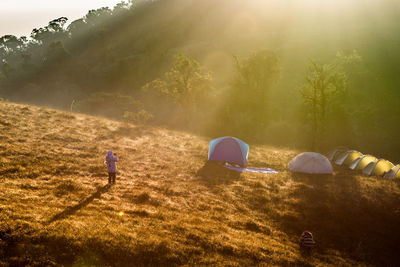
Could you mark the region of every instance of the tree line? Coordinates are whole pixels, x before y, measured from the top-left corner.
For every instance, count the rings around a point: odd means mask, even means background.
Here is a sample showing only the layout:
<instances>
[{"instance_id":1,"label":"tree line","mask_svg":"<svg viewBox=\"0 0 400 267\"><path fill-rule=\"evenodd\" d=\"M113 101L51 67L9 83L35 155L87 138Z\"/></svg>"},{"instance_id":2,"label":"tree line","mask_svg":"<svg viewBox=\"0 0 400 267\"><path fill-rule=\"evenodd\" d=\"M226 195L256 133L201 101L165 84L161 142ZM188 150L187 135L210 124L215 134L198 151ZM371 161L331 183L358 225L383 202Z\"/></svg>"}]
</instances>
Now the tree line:
<instances>
[{"instance_id":1,"label":"tree line","mask_svg":"<svg viewBox=\"0 0 400 267\"><path fill-rule=\"evenodd\" d=\"M164 18L148 20L148 16L165 12L169 1L139 1L119 4L112 9L104 8L89 11L87 15L69 24L67 18L63 17L52 20L44 27L33 29L29 37L4 36L0 38L0 95L11 100L54 106L75 111L100 115L136 123L146 123L183 129L210 136L232 135L250 142L257 142L322 151L341 145L389 158L400 159L400 154L396 150L398 144L396 132L399 109L394 104L398 94L396 90L379 91L377 80L372 78L380 66L369 67L363 56L356 51L344 53L340 52L329 57L309 59L308 66L303 65L301 82L289 89L283 85L289 80L287 66L282 64L282 55L270 48L231 56L233 71L222 90L217 84L220 78L197 59L194 53L189 54L180 51L188 29L189 15L176 20L172 11L170 21L177 28L161 28L165 23ZM381 78L388 84L397 82L388 78L392 75Z\"/></svg>"}]
</instances>

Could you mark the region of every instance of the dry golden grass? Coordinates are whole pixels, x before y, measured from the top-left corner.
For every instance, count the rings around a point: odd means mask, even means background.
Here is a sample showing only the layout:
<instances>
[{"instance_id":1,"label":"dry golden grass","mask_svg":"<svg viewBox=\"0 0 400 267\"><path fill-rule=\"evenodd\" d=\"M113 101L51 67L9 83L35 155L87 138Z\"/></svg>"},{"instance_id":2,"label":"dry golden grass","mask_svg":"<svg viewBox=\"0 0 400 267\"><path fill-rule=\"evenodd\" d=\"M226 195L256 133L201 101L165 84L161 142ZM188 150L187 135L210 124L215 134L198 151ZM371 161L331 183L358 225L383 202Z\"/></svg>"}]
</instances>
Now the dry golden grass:
<instances>
[{"instance_id":1,"label":"dry golden grass","mask_svg":"<svg viewBox=\"0 0 400 267\"><path fill-rule=\"evenodd\" d=\"M265 175L250 173L238 174L207 163L208 140L191 134L146 126L137 126L79 114L73 114L45 108L0 102L0 266L48 265L87 266L182 265L266 266L271 265L324 266L369 265L400 265L400 188L398 182L364 177L357 173L337 168L333 176L293 175L287 171L286 165L298 151L264 146L251 147L249 166L270 167L279 171L279 175ZM103 163L106 152L111 149L119 155L117 185L107 187L107 173ZM299 234L306 229L312 231L318 244L311 255L301 254L298 245Z\"/></svg>"}]
</instances>

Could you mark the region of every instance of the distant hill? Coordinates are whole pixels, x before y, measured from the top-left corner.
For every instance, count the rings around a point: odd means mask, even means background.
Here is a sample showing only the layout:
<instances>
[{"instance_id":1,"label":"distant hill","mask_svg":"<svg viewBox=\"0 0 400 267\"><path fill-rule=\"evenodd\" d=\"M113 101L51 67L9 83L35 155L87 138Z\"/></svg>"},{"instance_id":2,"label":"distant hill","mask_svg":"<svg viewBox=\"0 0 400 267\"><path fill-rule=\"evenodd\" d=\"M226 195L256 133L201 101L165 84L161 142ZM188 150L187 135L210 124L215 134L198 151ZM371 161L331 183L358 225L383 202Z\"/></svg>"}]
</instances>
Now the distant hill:
<instances>
[{"instance_id":1,"label":"distant hill","mask_svg":"<svg viewBox=\"0 0 400 267\"><path fill-rule=\"evenodd\" d=\"M0 265L8 266L37 265L118 266L147 265L216 265L247 266L264 265L333 266L364 265L395 266L399 264L400 191L399 182L367 177L341 168L336 168L333 176L294 175L287 171L287 164L299 151L259 145L250 145L249 166L270 167L279 171L278 175L241 174L206 165L208 140L196 135L154 127L135 125L74 113L69 113L53 109L5 102L0 103ZM105 155L110 148L119 156L117 184L107 188L106 168L103 163ZM312 255L301 255L297 241L303 230L310 230L314 235L317 245Z\"/></svg>"}]
</instances>

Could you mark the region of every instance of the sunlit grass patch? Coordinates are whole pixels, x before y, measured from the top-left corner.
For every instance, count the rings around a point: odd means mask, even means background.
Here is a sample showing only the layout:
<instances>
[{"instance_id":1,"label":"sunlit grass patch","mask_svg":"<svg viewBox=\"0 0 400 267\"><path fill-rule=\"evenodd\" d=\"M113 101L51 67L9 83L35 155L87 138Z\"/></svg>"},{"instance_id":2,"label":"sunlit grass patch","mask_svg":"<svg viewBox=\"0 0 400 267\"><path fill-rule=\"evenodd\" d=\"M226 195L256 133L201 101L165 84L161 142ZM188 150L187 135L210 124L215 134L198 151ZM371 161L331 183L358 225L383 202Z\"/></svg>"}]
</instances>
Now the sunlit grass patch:
<instances>
[{"instance_id":1,"label":"sunlit grass patch","mask_svg":"<svg viewBox=\"0 0 400 267\"><path fill-rule=\"evenodd\" d=\"M19 118L24 105L15 105L15 109L4 118L15 123L0 134L0 172L2 172L0 190L0 265L93 265L119 266L144 265L199 265L227 266L290 265L309 266L364 265L380 263L382 254L385 262L393 263L398 236L392 229L399 221L398 213L400 189L397 182L365 178L337 167L333 176L321 177L291 174L286 171L287 163L297 152L281 148L254 146L249 158L249 166L271 167L280 171L278 175L267 175L232 172L220 166L206 164L208 145L207 139L181 132L151 127L130 125L79 114L57 115L58 111L32 107L23 110L29 121ZM306 229L313 232L318 245L311 257L302 257L298 247L298 236ZM119 155L117 184L107 186L107 171L104 162L105 153L110 149ZM353 239L362 240L361 245L349 239L343 240L342 232L351 231ZM30 121L40 121L40 127ZM69 140L79 136L79 142ZM366 239L365 232L374 240ZM24 144L17 141L24 138Z\"/></svg>"}]
</instances>

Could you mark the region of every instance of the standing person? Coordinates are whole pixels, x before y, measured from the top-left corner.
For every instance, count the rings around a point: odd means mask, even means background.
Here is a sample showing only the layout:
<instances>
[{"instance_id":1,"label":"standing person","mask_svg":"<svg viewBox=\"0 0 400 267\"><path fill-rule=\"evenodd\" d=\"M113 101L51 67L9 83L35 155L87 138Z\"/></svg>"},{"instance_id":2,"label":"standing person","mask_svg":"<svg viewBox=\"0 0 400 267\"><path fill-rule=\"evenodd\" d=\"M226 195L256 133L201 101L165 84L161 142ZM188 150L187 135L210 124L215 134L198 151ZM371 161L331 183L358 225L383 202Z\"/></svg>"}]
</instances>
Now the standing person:
<instances>
[{"instance_id":1,"label":"standing person","mask_svg":"<svg viewBox=\"0 0 400 267\"><path fill-rule=\"evenodd\" d=\"M110 149L107 153L105 161L105 164L107 164L108 175L108 182L109 184L114 183L115 185L116 177L116 162L118 162L118 158L116 153L115 155Z\"/></svg>"}]
</instances>

